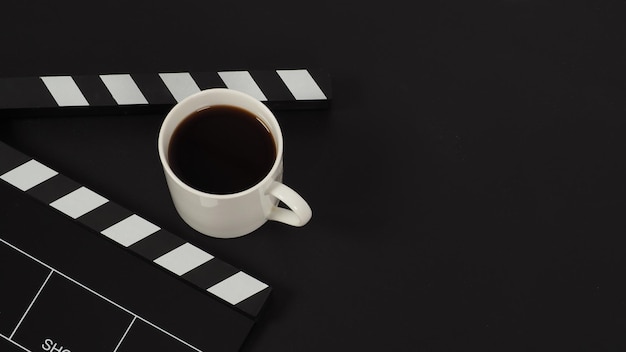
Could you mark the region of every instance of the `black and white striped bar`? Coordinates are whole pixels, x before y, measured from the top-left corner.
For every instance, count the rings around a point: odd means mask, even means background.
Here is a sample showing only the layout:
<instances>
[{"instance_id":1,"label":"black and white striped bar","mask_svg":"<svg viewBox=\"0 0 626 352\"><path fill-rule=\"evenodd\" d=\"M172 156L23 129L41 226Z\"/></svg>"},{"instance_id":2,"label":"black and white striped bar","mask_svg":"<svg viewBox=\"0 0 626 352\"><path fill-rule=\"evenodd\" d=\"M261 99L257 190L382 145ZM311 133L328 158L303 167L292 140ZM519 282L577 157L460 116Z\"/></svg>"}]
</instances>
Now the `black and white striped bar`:
<instances>
[{"instance_id":1,"label":"black and white striped bar","mask_svg":"<svg viewBox=\"0 0 626 352\"><path fill-rule=\"evenodd\" d=\"M267 284L236 268L178 237L131 211L122 207L90 189L68 178L45 165L0 142L0 179L64 214L72 220L80 222L101 235L188 282L215 298L255 318L259 314L272 289Z\"/></svg>"},{"instance_id":2,"label":"black and white striped bar","mask_svg":"<svg viewBox=\"0 0 626 352\"><path fill-rule=\"evenodd\" d=\"M250 70L207 72L178 72L129 74L63 75L32 77L0 78L0 111L28 114L48 114L53 113L66 114L72 112L85 114L94 113L113 113L120 111L127 113L147 113L164 112L186 97L201 90L212 88L228 88L244 92L258 99L273 109L314 109L327 108L331 100L331 84L329 75L324 70L300 69L282 69L280 70Z\"/></svg>"}]
</instances>

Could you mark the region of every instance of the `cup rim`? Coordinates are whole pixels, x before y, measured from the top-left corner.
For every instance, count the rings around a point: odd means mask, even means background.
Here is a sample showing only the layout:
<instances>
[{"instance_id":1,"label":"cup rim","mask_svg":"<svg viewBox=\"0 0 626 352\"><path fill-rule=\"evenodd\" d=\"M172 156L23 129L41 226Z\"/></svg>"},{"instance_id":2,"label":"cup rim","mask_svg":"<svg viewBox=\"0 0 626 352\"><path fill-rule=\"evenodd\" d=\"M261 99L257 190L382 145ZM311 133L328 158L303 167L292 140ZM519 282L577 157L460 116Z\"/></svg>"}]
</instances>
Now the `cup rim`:
<instances>
[{"instance_id":1,"label":"cup rim","mask_svg":"<svg viewBox=\"0 0 626 352\"><path fill-rule=\"evenodd\" d=\"M262 102L256 98L248 94L235 90L227 88L210 88L195 93L185 98L176 104L168 113L164 119L159 130L158 143L158 149L160 161L165 172L181 187L186 191L201 197L209 197L215 199L230 199L240 197L256 191L264 184L272 180L273 176L280 167L283 153L283 142L282 131L276 118L270 109ZM270 130L276 145L276 156L272 167L260 181L246 189L235 193L219 194L205 192L194 188L184 182L174 173L169 164L167 156L170 141L165 141L165 128L171 120L175 118L184 105L188 105L192 101L198 99L198 97L215 95L217 94L224 94L233 95L246 100L263 114L260 114L244 107L238 106L261 118ZM199 110L214 105L228 105L235 106L235 104L221 103L213 104L199 104L194 110ZM271 121L264 121L267 119Z\"/></svg>"}]
</instances>

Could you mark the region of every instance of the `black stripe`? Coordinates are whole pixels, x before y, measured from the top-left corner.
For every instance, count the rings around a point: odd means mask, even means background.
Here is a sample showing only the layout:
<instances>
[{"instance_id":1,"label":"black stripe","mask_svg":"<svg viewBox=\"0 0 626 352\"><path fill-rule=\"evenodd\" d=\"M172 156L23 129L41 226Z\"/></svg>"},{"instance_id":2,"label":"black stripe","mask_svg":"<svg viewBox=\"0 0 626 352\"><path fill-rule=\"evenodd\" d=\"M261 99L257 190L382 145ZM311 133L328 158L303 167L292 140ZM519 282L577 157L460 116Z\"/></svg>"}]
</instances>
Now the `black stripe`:
<instances>
[{"instance_id":1,"label":"black stripe","mask_svg":"<svg viewBox=\"0 0 626 352\"><path fill-rule=\"evenodd\" d=\"M149 104L155 104L162 105L160 104L174 105L176 101L163 81L158 74L131 74L132 77Z\"/></svg>"},{"instance_id":2,"label":"black stripe","mask_svg":"<svg viewBox=\"0 0 626 352\"><path fill-rule=\"evenodd\" d=\"M131 211L120 206L113 202L110 201L78 218L77 220L88 227L98 232L98 233L127 218L133 214Z\"/></svg>"},{"instance_id":3,"label":"black stripe","mask_svg":"<svg viewBox=\"0 0 626 352\"><path fill-rule=\"evenodd\" d=\"M113 97L102 81L99 76L93 75L82 75L80 76L74 76L73 78L83 95L91 106L113 106L117 105Z\"/></svg>"},{"instance_id":4,"label":"black stripe","mask_svg":"<svg viewBox=\"0 0 626 352\"><path fill-rule=\"evenodd\" d=\"M235 305L238 308L244 312L254 317L258 316L261 311L271 292L271 287L268 287L263 290L252 296Z\"/></svg>"},{"instance_id":5,"label":"black stripe","mask_svg":"<svg viewBox=\"0 0 626 352\"><path fill-rule=\"evenodd\" d=\"M0 109L36 108L43 108L58 107L58 105L46 87L42 80L38 77L20 77L18 78L8 78L0 79Z\"/></svg>"},{"instance_id":6,"label":"black stripe","mask_svg":"<svg viewBox=\"0 0 626 352\"><path fill-rule=\"evenodd\" d=\"M191 72L190 74L200 89L203 90L213 88L226 88L226 86L217 73L218 72Z\"/></svg>"},{"instance_id":7,"label":"black stripe","mask_svg":"<svg viewBox=\"0 0 626 352\"><path fill-rule=\"evenodd\" d=\"M16 150L4 143L0 142L0 175L2 175L31 160L32 159Z\"/></svg>"},{"instance_id":8,"label":"black stripe","mask_svg":"<svg viewBox=\"0 0 626 352\"><path fill-rule=\"evenodd\" d=\"M49 204L54 201L78 189L81 185L70 179L60 174L58 174L53 177L33 187L27 191L28 194L41 201L46 204Z\"/></svg>"},{"instance_id":9,"label":"black stripe","mask_svg":"<svg viewBox=\"0 0 626 352\"><path fill-rule=\"evenodd\" d=\"M148 260L151 261L161 256L186 243L183 239L174 235L162 229L135 243L128 247L132 251L138 254Z\"/></svg>"},{"instance_id":10,"label":"black stripe","mask_svg":"<svg viewBox=\"0 0 626 352\"><path fill-rule=\"evenodd\" d=\"M256 70L254 71L249 71L252 77L266 97L268 101L294 101L295 99L293 95L289 90L276 71L264 70Z\"/></svg>"},{"instance_id":11,"label":"black stripe","mask_svg":"<svg viewBox=\"0 0 626 352\"><path fill-rule=\"evenodd\" d=\"M186 280L205 290L239 272L239 270L232 266L216 258L214 258L184 274L182 277Z\"/></svg>"}]
</instances>

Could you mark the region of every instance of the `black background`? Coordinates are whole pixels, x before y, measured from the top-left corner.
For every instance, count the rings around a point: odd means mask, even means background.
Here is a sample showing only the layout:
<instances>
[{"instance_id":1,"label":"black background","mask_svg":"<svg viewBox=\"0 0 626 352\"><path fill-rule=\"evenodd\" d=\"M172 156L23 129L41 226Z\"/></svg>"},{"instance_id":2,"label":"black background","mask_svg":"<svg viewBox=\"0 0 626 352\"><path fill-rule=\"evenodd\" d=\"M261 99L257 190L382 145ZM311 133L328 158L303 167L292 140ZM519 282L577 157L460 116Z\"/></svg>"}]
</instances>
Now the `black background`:
<instances>
[{"instance_id":1,"label":"black background","mask_svg":"<svg viewBox=\"0 0 626 352\"><path fill-rule=\"evenodd\" d=\"M223 241L195 233L180 220L172 206L157 156L156 139L163 115L124 115L56 117L18 117L0 113L0 138L51 167L274 286L270 303L242 350L253 351L391 350L396 351L501 350L548 350L613 351L626 349L626 243L624 239L626 122L624 1L477 1L384 2L198 1L165 1L41 2L4 0L0 24L0 77L47 75L324 67L333 77L333 104L330 109L317 111L276 111L285 138L285 182L307 198L314 212L312 222L299 229L271 222L244 238Z\"/></svg>"}]
</instances>

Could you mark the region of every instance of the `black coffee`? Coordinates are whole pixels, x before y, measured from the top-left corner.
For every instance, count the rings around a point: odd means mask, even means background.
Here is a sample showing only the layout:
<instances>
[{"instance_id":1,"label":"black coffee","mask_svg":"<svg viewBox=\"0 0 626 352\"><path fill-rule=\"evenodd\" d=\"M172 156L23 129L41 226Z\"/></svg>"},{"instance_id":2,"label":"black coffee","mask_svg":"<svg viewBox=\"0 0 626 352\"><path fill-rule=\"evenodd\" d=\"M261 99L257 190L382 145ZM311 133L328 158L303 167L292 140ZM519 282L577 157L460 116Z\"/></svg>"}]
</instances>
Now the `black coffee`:
<instances>
[{"instance_id":1,"label":"black coffee","mask_svg":"<svg viewBox=\"0 0 626 352\"><path fill-rule=\"evenodd\" d=\"M253 114L241 108L225 105L210 107L197 111L186 118L175 130L171 139L168 152L169 164L174 173L185 183L195 189L212 194L229 194L243 191L258 183L268 174L274 163L276 156L276 146L272 135L264 123Z\"/></svg>"}]
</instances>

